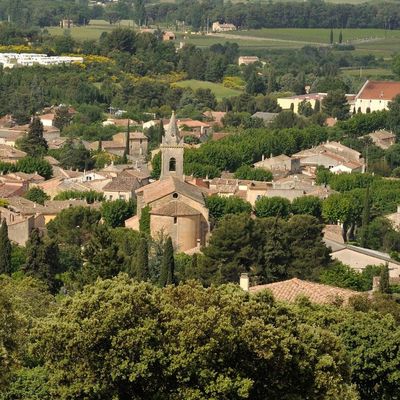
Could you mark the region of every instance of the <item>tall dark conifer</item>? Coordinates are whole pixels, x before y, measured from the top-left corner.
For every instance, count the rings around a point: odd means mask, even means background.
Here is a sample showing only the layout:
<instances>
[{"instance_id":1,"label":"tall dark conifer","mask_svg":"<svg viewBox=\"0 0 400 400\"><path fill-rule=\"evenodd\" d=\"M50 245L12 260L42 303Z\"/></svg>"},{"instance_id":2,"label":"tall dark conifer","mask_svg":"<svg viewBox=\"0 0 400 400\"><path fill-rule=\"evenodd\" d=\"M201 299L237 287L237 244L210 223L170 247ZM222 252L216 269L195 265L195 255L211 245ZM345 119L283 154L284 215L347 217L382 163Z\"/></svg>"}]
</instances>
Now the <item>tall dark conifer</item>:
<instances>
[{"instance_id":1,"label":"tall dark conifer","mask_svg":"<svg viewBox=\"0 0 400 400\"><path fill-rule=\"evenodd\" d=\"M0 222L0 274L11 274L11 243L8 236L8 227L5 220Z\"/></svg>"},{"instance_id":2,"label":"tall dark conifer","mask_svg":"<svg viewBox=\"0 0 400 400\"><path fill-rule=\"evenodd\" d=\"M136 256L133 261L135 265L135 275L137 279L141 281L145 281L149 279L149 266L148 245L147 240L145 236L142 236L139 241L139 243Z\"/></svg>"},{"instance_id":3,"label":"tall dark conifer","mask_svg":"<svg viewBox=\"0 0 400 400\"><path fill-rule=\"evenodd\" d=\"M382 267L380 275L380 281L379 288L381 293L390 293L389 273L389 268L387 263Z\"/></svg>"},{"instance_id":4,"label":"tall dark conifer","mask_svg":"<svg viewBox=\"0 0 400 400\"><path fill-rule=\"evenodd\" d=\"M174 254L172 240L169 236L164 247L164 251L162 261L160 274L160 278L159 282L161 287L164 287L168 285L175 284L175 280L174 271L175 267Z\"/></svg>"}]
</instances>

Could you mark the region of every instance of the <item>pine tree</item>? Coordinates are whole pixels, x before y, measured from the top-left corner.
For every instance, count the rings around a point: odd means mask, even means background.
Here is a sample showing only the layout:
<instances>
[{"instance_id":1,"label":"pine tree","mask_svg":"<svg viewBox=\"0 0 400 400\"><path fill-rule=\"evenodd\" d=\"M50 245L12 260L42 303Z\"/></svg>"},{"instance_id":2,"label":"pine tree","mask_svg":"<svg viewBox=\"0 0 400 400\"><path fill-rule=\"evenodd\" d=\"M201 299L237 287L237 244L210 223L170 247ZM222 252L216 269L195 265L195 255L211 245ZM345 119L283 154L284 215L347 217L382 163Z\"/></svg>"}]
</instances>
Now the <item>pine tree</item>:
<instances>
[{"instance_id":1,"label":"pine tree","mask_svg":"<svg viewBox=\"0 0 400 400\"><path fill-rule=\"evenodd\" d=\"M174 267L175 269L174 253L172 240L169 236L164 247L164 251L162 261L160 274L160 278L159 282L161 287L164 287L168 285L175 284Z\"/></svg>"},{"instance_id":2,"label":"pine tree","mask_svg":"<svg viewBox=\"0 0 400 400\"><path fill-rule=\"evenodd\" d=\"M389 268L387 263L382 267L380 275L380 280L379 289L381 293L390 293L389 274Z\"/></svg>"},{"instance_id":3,"label":"pine tree","mask_svg":"<svg viewBox=\"0 0 400 400\"><path fill-rule=\"evenodd\" d=\"M57 109L55 113L55 117L53 123L55 127L56 127L62 131L66 126L70 125L70 124L72 120L72 116L67 106L62 106Z\"/></svg>"},{"instance_id":4,"label":"pine tree","mask_svg":"<svg viewBox=\"0 0 400 400\"><path fill-rule=\"evenodd\" d=\"M333 31L333 29L331 29L330 32L330 44L332 45L334 40Z\"/></svg>"},{"instance_id":5,"label":"pine tree","mask_svg":"<svg viewBox=\"0 0 400 400\"><path fill-rule=\"evenodd\" d=\"M339 44L342 44L343 39L343 35L341 30L339 36Z\"/></svg>"},{"instance_id":6,"label":"pine tree","mask_svg":"<svg viewBox=\"0 0 400 400\"><path fill-rule=\"evenodd\" d=\"M321 105L320 100L317 99L315 102L314 110L316 113L320 112L321 108Z\"/></svg>"},{"instance_id":7,"label":"pine tree","mask_svg":"<svg viewBox=\"0 0 400 400\"><path fill-rule=\"evenodd\" d=\"M20 140L19 144L19 148L24 151L29 155L33 157L38 157L43 155L47 152L48 148L47 142L43 136L43 125L39 118L34 117L29 127L28 133Z\"/></svg>"},{"instance_id":8,"label":"pine tree","mask_svg":"<svg viewBox=\"0 0 400 400\"><path fill-rule=\"evenodd\" d=\"M141 281L145 281L149 279L149 266L148 245L147 240L145 236L142 236L139 241L139 243L136 255L133 260L135 265L135 275L137 279Z\"/></svg>"},{"instance_id":9,"label":"pine tree","mask_svg":"<svg viewBox=\"0 0 400 400\"><path fill-rule=\"evenodd\" d=\"M0 274L11 274L11 243L8 236L8 227L4 219L0 224Z\"/></svg>"}]
</instances>

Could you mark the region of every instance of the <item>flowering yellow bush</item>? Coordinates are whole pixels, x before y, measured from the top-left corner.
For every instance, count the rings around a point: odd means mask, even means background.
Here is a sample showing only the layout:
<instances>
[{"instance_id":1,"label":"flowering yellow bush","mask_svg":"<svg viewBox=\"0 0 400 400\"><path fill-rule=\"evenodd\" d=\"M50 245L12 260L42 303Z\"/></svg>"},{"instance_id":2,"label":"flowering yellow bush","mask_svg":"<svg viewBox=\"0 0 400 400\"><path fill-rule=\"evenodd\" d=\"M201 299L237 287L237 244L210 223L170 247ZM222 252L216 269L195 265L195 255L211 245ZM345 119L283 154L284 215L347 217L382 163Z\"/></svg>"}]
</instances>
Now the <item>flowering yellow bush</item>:
<instances>
[{"instance_id":1,"label":"flowering yellow bush","mask_svg":"<svg viewBox=\"0 0 400 400\"><path fill-rule=\"evenodd\" d=\"M115 61L109 58L110 57L95 55L84 55L84 62L88 64L93 63L101 63L103 64L108 63L115 64Z\"/></svg>"},{"instance_id":2,"label":"flowering yellow bush","mask_svg":"<svg viewBox=\"0 0 400 400\"><path fill-rule=\"evenodd\" d=\"M242 78L234 76L229 76L231 77L225 77L223 80L223 86L227 88L242 90L245 86L245 82Z\"/></svg>"},{"instance_id":3,"label":"flowering yellow bush","mask_svg":"<svg viewBox=\"0 0 400 400\"><path fill-rule=\"evenodd\" d=\"M30 53L34 52L35 53L41 53L44 51L40 48L33 48L32 46L26 45L0 45L0 53Z\"/></svg>"}]
</instances>

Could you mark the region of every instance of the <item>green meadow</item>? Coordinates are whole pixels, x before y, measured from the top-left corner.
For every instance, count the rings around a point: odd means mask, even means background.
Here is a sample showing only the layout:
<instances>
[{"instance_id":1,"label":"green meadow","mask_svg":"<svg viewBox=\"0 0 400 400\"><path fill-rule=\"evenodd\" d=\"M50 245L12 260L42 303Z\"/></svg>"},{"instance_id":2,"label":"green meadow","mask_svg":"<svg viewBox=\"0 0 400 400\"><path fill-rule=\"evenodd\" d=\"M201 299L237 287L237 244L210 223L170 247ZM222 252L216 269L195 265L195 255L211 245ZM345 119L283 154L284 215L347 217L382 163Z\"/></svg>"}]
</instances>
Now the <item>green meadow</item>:
<instances>
[{"instance_id":1,"label":"green meadow","mask_svg":"<svg viewBox=\"0 0 400 400\"><path fill-rule=\"evenodd\" d=\"M219 84L205 81L193 80L186 80L175 83L176 86L186 88L184 87L189 87L195 90L200 88L203 89L209 89L213 92L217 99L217 100L221 100L223 98L227 98L237 96L241 94L240 91L224 87L222 84Z\"/></svg>"}]
</instances>

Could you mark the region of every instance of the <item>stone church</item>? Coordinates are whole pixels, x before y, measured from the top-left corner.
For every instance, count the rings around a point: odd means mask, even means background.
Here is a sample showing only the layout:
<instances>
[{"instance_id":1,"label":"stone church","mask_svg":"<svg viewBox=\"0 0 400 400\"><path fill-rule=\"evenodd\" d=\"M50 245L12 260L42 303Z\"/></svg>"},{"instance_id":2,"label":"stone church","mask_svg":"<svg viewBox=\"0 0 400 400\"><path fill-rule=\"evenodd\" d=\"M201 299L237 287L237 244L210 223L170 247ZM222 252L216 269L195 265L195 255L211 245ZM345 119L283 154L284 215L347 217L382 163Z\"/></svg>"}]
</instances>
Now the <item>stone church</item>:
<instances>
[{"instance_id":1,"label":"stone church","mask_svg":"<svg viewBox=\"0 0 400 400\"><path fill-rule=\"evenodd\" d=\"M161 144L161 171L160 180L156 181L137 190L137 216L126 221L126 226L137 230L143 207L150 206L150 228L152 237L161 232L171 237L176 250L182 252L194 249L205 244L209 229L209 214L205 204L204 194L200 188L186 182L183 169L184 145L183 140L180 136L175 117L173 113L167 130Z\"/></svg>"}]
</instances>

